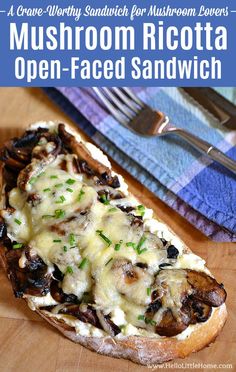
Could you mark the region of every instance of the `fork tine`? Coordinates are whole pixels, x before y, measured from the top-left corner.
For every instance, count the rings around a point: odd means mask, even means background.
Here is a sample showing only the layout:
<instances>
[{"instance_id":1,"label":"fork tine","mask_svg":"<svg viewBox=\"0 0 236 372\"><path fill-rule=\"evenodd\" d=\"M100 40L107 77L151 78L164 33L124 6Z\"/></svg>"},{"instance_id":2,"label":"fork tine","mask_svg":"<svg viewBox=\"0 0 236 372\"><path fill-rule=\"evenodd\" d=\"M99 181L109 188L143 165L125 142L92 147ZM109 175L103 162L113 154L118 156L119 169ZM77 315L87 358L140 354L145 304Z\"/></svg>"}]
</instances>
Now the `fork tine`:
<instances>
[{"instance_id":1,"label":"fork tine","mask_svg":"<svg viewBox=\"0 0 236 372\"><path fill-rule=\"evenodd\" d=\"M142 101L134 94L133 93L129 88L125 87L121 88L132 98L135 102L143 108L144 106L145 108L145 103Z\"/></svg>"},{"instance_id":2,"label":"fork tine","mask_svg":"<svg viewBox=\"0 0 236 372\"><path fill-rule=\"evenodd\" d=\"M134 118L134 114L131 113L128 108L126 104L127 103L122 103L109 88L104 87L103 90L104 91L111 102L112 103L114 103L120 110L120 111L130 119L132 120Z\"/></svg>"},{"instance_id":3,"label":"fork tine","mask_svg":"<svg viewBox=\"0 0 236 372\"><path fill-rule=\"evenodd\" d=\"M137 107L137 103L130 99L127 94L124 94L120 88L114 87L112 89L121 100L133 111L137 114L139 113L140 109L140 107Z\"/></svg>"},{"instance_id":4,"label":"fork tine","mask_svg":"<svg viewBox=\"0 0 236 372\"><path fill-rule=\"evenodd\" d=\"M128 119L128 118L121 114L121 112L114 107L106 97L102 91L100 91L100 89L96 87L93 87L93 89L97 95L103 103L110 113L114 116L116 120L125 126L127 126L129 120Z\"/></svg>"}]
</instances>

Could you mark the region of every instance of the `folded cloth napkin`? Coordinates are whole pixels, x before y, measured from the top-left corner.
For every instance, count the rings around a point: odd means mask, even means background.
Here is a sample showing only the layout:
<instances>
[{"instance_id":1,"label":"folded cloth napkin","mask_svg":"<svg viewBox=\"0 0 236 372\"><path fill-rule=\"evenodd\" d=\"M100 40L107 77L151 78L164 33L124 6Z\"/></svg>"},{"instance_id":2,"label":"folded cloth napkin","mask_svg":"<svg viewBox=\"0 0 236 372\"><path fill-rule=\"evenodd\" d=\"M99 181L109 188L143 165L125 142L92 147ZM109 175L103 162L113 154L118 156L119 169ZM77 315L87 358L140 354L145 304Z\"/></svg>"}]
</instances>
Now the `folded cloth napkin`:
<instances>
[{"instance_id":1,"label":"folded cloth napkin","mask_svg":"<svg viewBox=\"0 0 236 372\"><path fill-rule=\"evenodd\" d=\"M77 88L62 87L60 88L45 88L47 93L67 114L71 116L86 133L107 153L118 163L167 204L194 225L212 240L224 242L236 242L236 176L220 165L205 157L177 136L171 135L160 137L145 138L135 134L117 123L105 109L91 88ZM177 88L158 88L133 88L134 92L144 101L154 109L158 109L166 113L175 125L188 130L213 144L236 161L236 131L230 131L218 125L210 115Z\"/></svg>"}]
</instances>

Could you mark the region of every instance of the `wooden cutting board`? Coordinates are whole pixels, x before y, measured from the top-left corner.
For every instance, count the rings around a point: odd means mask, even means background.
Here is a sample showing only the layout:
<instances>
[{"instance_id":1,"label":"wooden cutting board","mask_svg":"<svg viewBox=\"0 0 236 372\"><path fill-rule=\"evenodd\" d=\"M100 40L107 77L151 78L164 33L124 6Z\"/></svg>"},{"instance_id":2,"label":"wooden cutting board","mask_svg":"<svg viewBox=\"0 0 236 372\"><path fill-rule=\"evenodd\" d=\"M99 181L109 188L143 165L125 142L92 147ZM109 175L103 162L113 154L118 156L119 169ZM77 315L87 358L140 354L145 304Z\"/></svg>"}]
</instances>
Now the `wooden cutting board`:
<instances>
[{"instance_id":1,"label":"wooden cutting board","mask_svg":"<svg viewBox=\"0 0 236 372\"><path fill-rule=\"evenodd\" d=\"M146 371L147 367L142 367L127 361L114 359L96 354L66 339L38 316L29 310L24 301L13 297L10 285L4 274L2 268L0 271L0 372L24 372L52 372L56 371L63 372L85 372L90 371L103 372L110 371L121 372ZM218 244L211 242L179 215L165 205L119 167L114 164L115 170L124 175L130 186L131 191L135 194L161 218L176 232L195 253L200 255L206 260L209 267L216 276L218 280L224 282L228 295L227 301L229 316L223 331L211 346L183 360L176 360L169 363L173 366L165 369L172 371L177 370L175 363L195 363L212 364L209 368L199 368L189 365L182 365L182 370L207 371L215 371L213 364L223 364L230 363L234 366L231 371L236 369L236 244ZM72 123L54 104L50 102L43 92L36 88L0 88L0 139L1 143L6 139L16 135L30 123L40 120L58 120ZM230 370L222 366L218 371Z\"/></svg>"}]
</instances>

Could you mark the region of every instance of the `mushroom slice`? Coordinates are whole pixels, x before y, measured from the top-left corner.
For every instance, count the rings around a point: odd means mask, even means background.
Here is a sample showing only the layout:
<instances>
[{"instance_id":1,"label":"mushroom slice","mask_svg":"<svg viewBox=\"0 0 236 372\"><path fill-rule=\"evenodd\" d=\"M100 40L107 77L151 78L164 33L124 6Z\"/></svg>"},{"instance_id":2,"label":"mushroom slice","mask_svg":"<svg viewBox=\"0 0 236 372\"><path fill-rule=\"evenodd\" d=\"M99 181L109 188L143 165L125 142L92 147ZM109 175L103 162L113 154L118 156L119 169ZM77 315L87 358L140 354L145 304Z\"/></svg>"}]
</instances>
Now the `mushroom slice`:
<instances>
[{"instance_id":1,"label":"mushroom slice","mask_svg":"<svg viewBox=\"0 0 236 372\"><path fill-rule=\"evenodd\" d=\"M3 166L3 178L5 185L5 194L1 196L4 201L3 205L7 205L8 203L8 192L17 186L16 185L17 181L16 176L19 170L17 172L16 170L6 166L6 163L5 165L1 164L1 168L0 169L1 171Z\"/></svg>"},{"instance_id":2,"label":"mushroom slice","mask_svg":"<svg viewBox=\"0 0 236 372\"><path fill-rule=\"evenodd\" d=\"M7 235L7 228L5 223L2 217L0 215L0 240L6 237Z\"/></svg>"},{"instance_id":3,"label":"mushroom slice","mask_svg":"<svg viewBox=\"0 0 236 372\"><path fill-rule=\"evenodd\" d=\"M224 303L226 298L226 293L224 289L216 280L205 273L187 269L168 269L166 270L161 270L158 274L156 278L156 283L158 288L159 293L162 293L162 303L168 307L170 303L170 301L173 302L180 307L180 305L188 295L193 298L210 306L217 307Z\"/></svg>"},{"instance_id":4,"label":"mushroom slice","mask_svg":"<svg viewBox=\"0 0 236 372\"><path fill-rule=\"evenodd\" d=\"M101 329L103 327L101 327L99 319L94 308L90 305L83 304L81 305L65 305L61 310L60 308L59 313L64 314L70 315L76 318L85 323L89 323L96 327Z\"/></svg>"},{"instance_id":5,"label":"mushroom slice","mask_svg":"<svg viewBox=\"0 0 236 372\"><path fill-rule=\"evenodd\" d=\"M62 146L61 140L59 136L48 132L43 134L39 137L39 141L37 145L33 148L32 153L32 158L43 160L47 161L49 155L53 156L55 158L60 153Z\"/></svg>"},{"instance_id":6,"label":"mushroom slice","mask_svg":"<svg viewBox=\"0 0 236 372\"><path fill-rule=\"evenodd\" d=\"M158 297L157 297L165 308L174 308L179 309L182 307L182 303L186 296L190 295L191 286L188 283L186 277L186 270L178 269L166 269L160 270L156 278L154 288L156 292Z\"/></svg>"},{"instance_id":7,"label":"mushroom slice","mask_svg":"<svg viewBox=\"0 0 236 372\"><path fill-rule=\"evenodd\" d=\"M30 162L31 154L33 147L37 142L39 136L34 132L24 134L21 138L14 138L8 141L0 152L0 158L6 165L12 169L23 169L26 164Z\"/></svg>"},{"instance_id":8,"label":"mushroom slice","mask_svg":"<svg viewBox=\"0 0 236 372\"><path fill-rule=\"evenodd\" d=\"M23 254L24 254L26 259L24 265L24 267L28 269L30 271L32 271L40 269L45 269L45 264L42 259L38 256L36 252L34 252L28 245L25 249Z\"/></svg>"},{"instance_id":9,"label":"mushroom slice","mask_svg":"<svg viewBox=\"0 0 236 372\"><path fill-rule=\"evenodd\" d=\"M50 230L60 235L64 235L68 234L72 231L81 230L85 231L89 226L92 222L92 219L88 209L84 211L77 211L77 213L69 217L63 221L59 223L50 226Z\"/></svg>"},{"instance_id":10,"label":"mushroom slice","mask_svg":"<svg viewBox=\"0 0 236 372\"><path fill-rule=\"evenodd\" d=\"M28 203L32 206L34 207L38 205L41 202L41 198L39 194L35 193L30 193L27 198L27 203Z\"/></svg>"},{"instance_id":11,"label":"mushroom slice","mask_svg":"<svg viewBox=\"0 0 236 372\"><path fill-rule=\"evenodd\" d=\"M114 323L112 321L109 315L104 315L102 311L98 310L96 312L99 319L100 323L105 331L112 336L115 336L121 332L121 329Z\"/></svg>"},{"instance_id":12,"label":"mushroom slice","mask_svg":"<svg viewBox=\"0 0 236 372\"><path fill-rule=\"evenodd\" d=\"M187 281L191 286L193 290L192 296L197 300L206 304L210 306L217 307L221 305L225 302L226 298L226 292L222 286L213 278L203 272L199 272L192 270L187 270Z\"/></svg>"},{"instance_id":13,"label":"mushroom slice","mask_svg":"<svg viewBox=\"0 0 236 372\"><path fill-rule=\"evenodd\" d=\"M19 171L25 167L25 163L17 159L13 156L12 152L10 152L7 148L3 148L0 152L0 160L4 162L5 165L12 169L17 170Z\"/></svg>"},{"instance_id":14,"label":"mushroom slice","mask_svg":"<svg viewBox=\"0 0 236 372\"><path fill-rule=\"evenodd\" d=\"M45 166L53 162L61 149L61 141L59 137L55 135L49 133L45 133L40 137L40 141L37 146L35 146L32 152L32 159L31 163L26 166L25 168L21 170L18 176L17 183L18 187L25 192L27 190L27 186L30 180L34 176L38 176L43 170Z\"/></svg>"},{"instance_id":15,"label":"mushroom slice","mask_svg":"<svg viewBox=\"0 0 236 372\"><path fill-rule=\"evenodd\" d=\"M189 318L185 316L176 318L171 310L172 309L168 309L163 312L163 313L161 321L157 324L155 329L157 333L161 336L171 337L176 335L184 331L188 326L190 322Z\"/></svg>"},{"instance_id":16,"label":"mushroom slice","mask_svg":"<svg viewBox=\"0 0 236 372\"><path fill-rule=\"evenodd\" d=\"M78 303L78 299L75 295L71 294L68 295L64 293L62 289L59 287L59 283L57 280L53 280L50 287L50 291L51 295L56 302L61 303Z\"/></svg>"},{"instance_id":17,"label":"mushroom slice","mask_svg":"<svg viewBox=\"0 0 236 372\"><path fill-rule=\"evenodd\" d=\"M156 300L149 304L148 309L147 307L146 314L149 319L150 317L153 318L153 317L157 311L161 308L162 305L160 300Z\"/></svg>"},{"instance_id":18,"label":"mushroom slice","mask_svg":"<svg viewBox=\"0 0 236 372\"><path fill-rule=\"evenodd\" d=\"M122 294L127 297L129 301L133 302L140 305L147 305L150 301L150 296L147 295L147 288L151 287L153 280L153 276L145 269L132 265L132 263L124 259L119 259L114 262L112 269L115 285L117 290Z\"/></svg>"},{"instance_id":19,"label":"mushroom slice","mask_svg":"<svg viewBox=\"0 0 236 372\"><path fill-rule=\"evenodd\" d=\"M21 152L23 148L27 153L31 154L31 151L38 141L39 135L40 137L43 133L47 133L48 131L48 129L44 128L38 128L36 132L36 130L29 130L25 132L22 137L18 138L14 138L13 137L12 142L15 148L20 149Z\"/></svg>"},{"instance_id":20,"label":"mushroom slice","mask_svg":"<svg viewBox=\"0 0 236 372\"><path fill-rule=\"evenodd\" d=\"M113 188L107 185L105 189L104 186L97 186L96 189L97 189L97 193L99 197L99 200L102 201L102 198L105 197L108 201L113 200L123 199L124 198L124 194L120 191ZM118 209L120 206L117 205Z\"/></svg>"},{"instance_id":21,"label":"mushroom slice","mask_svg":"<svg viewBox=\"0 0 236 372\"><path fill-rule=\"evenodd\" d=\"M212 311L212 307L202 302L198 301L191 297L187 299L183 306L189 309L190 320L190 324L195 324L198 322L204 322L208 320L211 315Z\"/></svg>"},{"instance_id":22,"label":"mushroom slice","mask_svg":"<svg viewBox=\"0 0 236 372\"><path fill-rule=\"evenodd\" d=\"M6 254L7 264L8 270L13 287L14 291L16 297L21 297L25 294L36 296L44 296L49 292L50 288L51 276L47 274L47 266L40 262L40 267L36 264L35 269L31 264L31 267L20 268L18 263L22 253L22 250L18 249L19 250L9 250Z\"/></svg>"},{"instance_id":23,"label":"mushroom slice","mask_svg":"<svg viewBox=\"0 0 236 372\"><path fill-rule=\"evenodd\" d=\"M158 313L162 315L161 320L157 322L156 328L156 332L163 336L173 336L181 332L190 324L194 324L198 322L204 322L208 320L212 312L211 306L220 306L225 300L226 295L224 289L217 283L215 279L203 272L199 272L192 270L171 269L159 271L155 282L157 295L153 298L153 302L149 306L146 312L147 317L153 319L160 319Z\"/></svg>"},{"instance_id":24,"label":"mushroom slice","mask_svg":"<svg viewBox=\"0 0 236 372\"><path fill-rule=\"evenodd\" d=\"M91 155L89 151L86 147L82 142L78 142L74 136L68 132L66 131L65 126L64 124L59 124L58 129L58 133L64 144L68 146L72 151L73 153L77 155L80 159L85 160L90 167L101 175L105 173L106 173L110 174L110 169L101 163L94 159Z\"/></svg>"},{"instance_id":25,"label":"mushroom slice","mask_svg":"<svg viewBox=\"0 0 236 372\"><path fill-rule=\"evenodd\" d=\"M81 160L87 163L82 165L85 169L87 164L94 173L99 175L99 179L103 184L107 184L112 187L116 188L120 186L119 181L117 176L112 176L110 168L101 163L97 160L93 158L90 152L82 142L78 142L73 135L66 131L64 124L59 124L58 129L58 133L64 145L70 148L74 154L76 154L80 160ZM78 164L78 167L81 168L81 164Z\"/></svg>"}]
</instances>

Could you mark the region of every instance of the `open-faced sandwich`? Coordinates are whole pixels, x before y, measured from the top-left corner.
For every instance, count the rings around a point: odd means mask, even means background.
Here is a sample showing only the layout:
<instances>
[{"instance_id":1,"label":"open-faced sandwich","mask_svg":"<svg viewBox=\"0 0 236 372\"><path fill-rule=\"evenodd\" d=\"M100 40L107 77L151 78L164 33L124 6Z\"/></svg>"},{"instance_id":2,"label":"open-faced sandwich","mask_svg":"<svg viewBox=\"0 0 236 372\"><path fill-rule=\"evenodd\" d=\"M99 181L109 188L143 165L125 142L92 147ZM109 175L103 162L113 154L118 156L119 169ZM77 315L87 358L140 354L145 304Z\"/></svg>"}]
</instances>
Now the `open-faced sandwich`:
<instances>
[{"instance_id":1,"label":"open-faced sandwich","mask_svg":"<svg viewBox=\"0 0 236 372\"><path fill-rule=\"evenodd\" d=\"M191 252L177 236L163 223L152 216L152 211L146 208L128 192L127 186L122 177L114 173L106 156L95 146L82 140L76 132L64 124L39 122L33 125L19 138L15 138L6 143L1 152L2 204L0 230L2 263L11 281L15 296L24 298L29 306L70 339L102 354L127 359L143 364L157 363L185 356L204 347L214 340L222 328L227 316L225 304L226 294L223 285L218 283L206 267L203 260Z\"/></svg>"}]
</instances>

